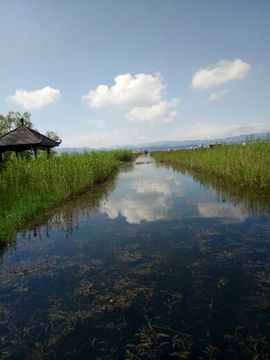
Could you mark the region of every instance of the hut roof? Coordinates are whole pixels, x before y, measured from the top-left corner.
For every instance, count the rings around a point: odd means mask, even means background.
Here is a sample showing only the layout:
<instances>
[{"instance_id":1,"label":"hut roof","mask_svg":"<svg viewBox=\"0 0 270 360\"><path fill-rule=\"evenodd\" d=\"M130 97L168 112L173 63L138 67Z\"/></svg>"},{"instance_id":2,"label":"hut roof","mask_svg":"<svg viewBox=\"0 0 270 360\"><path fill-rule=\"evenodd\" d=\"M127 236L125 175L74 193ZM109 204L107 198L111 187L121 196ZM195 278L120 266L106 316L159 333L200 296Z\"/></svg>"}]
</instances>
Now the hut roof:
<instances>
[{"instance_id":1,"label":"hut roof","mask_svg":"<svg viewBox=\"0 0 270 360\"><path fill-rule=\"evenodd\" d=\"M32 148L30 147L43 148L49 148L57 146L61 143L61 141L57 142L38 132L22 124L22 125L18 127L6 134L0 137L0 151L10 150L13 148L18 148L22 147L23 148L27 147Z\"/></svg>"}]
</instances>

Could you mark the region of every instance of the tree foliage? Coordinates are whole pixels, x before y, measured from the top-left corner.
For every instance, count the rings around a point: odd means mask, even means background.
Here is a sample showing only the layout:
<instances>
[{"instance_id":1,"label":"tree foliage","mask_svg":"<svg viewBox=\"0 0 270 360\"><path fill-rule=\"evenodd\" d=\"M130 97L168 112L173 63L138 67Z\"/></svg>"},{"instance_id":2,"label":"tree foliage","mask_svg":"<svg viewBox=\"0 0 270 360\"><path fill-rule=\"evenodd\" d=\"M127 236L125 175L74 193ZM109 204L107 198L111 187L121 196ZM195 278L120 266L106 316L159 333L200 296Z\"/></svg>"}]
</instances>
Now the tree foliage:
<instances>
[{"instance_id":1,"label":"tree foliage","mask_svg":"<svg viewBox=\"0 0 270 360\"><path fill-rule=\"evenodd\" d=\"M24 122L24 125L32 129L34 126L33 122L31 120L31 114L28 112L20 113L22 112L15 112L11 111L6 115L4 115L0 114L0 136L1 136L18 127L21 126L21 121L23 118ZM59 136L56 132L49 130L46 132L46 136L56 141L60 141L60 137Z\"/></svg>"},{"instance_id":2,"label":"tree foliage","mask_svg":"<svg viewBox=\"0 0 270 360\"><path fill-rule=\"evenodd\" d=\"M25 120L24 121L24 124L30 128L33 128L33 124L31 120L31 114L28 112L20 113L22 112L15 112L11 111L6 115L4 115L0 114L0 136L1 136L21 125L21 119Z\"/></svg>"},{"instance_id":3,"label":"tree foliage","mask_svg":"<svg viewBox=\"0 0 270 360\"><path fill-rule=\"evenodd\" d=\"M50 130L48 131L47 131L45 135L49 138L57 142L61 141L60 140L60 139L59 135L55 132Z\"/></svg>"}]
</instances>

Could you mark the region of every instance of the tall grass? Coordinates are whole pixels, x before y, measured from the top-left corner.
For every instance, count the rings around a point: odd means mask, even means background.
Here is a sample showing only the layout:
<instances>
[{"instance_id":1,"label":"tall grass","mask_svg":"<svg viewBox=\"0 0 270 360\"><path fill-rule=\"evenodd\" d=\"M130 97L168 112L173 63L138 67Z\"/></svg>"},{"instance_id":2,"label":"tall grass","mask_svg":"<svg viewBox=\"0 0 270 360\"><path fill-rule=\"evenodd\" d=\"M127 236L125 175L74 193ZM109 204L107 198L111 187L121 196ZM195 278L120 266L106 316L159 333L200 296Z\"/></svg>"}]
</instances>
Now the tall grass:
<instances>
[{"instance_id":1,"label":"tall grass","mask_svg":"<svg viewBox=\"0 0 270 360\"><path fill-rule=\"evenodd\" d=\"M192 169L197 169L218 176L222 177L234 184L251 189L270 191L270 141L259 141L249 142L244 145L221 145L206 149L184 150L169 152L160 152L152 154L158 162L180 164Z\"/></svg>"},{"instance_id":2,"label":"tall grass","mask_svg":"<svg viewBox=\"0 0 270 360\"><path fill-rule=\"evenodd\" d=\"M132 154L130 151L120 151L94 152L82 154L67 154L51 157L48 161L43 155L31 160L12 157L5 163L0 171L0 242L6 242L13 237L15 231L22 222L36 213L42 210L52 206L83 191L88 188L104 181L110 177L119 167L122 161L132 161Z\"/></svg>"}]
</instances>

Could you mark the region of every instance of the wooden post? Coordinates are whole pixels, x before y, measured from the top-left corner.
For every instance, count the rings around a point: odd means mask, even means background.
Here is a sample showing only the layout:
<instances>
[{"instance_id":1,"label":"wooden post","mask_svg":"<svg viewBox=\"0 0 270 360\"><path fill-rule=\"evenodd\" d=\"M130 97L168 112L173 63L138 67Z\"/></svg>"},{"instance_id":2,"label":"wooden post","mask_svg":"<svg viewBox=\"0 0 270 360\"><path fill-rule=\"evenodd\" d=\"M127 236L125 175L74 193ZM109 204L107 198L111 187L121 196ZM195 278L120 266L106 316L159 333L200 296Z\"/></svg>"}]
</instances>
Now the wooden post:
<instances>
[{"instance_id":1,"label":"wooden post","mask_svg":"<svg viewBox=\"0 0 270 360\"><path fill-rule=\"evenodd\" d=\"M2 153L3 152L0 152L0 162L1 164L3 160Z\"/></svg>"},{"instance_id":2,"label":"wooden post","mask_svg":"<svg viewBox=\"0 0 270 360\"><path fill-rule=\"evenodd\" d=\"M34 156L37 157L37 148L34 148Z\"/></svg>"},{"instance_id":3,"label":"wooden post","mask_svg":"<svg viewBox=\"0 0 270 360\"><path fill-rule=\"evenodd\" d=\"M47 159L51 158L50 157L50 152L51 154L50 148L47 148Z\"/></svg>"}]
</instances>

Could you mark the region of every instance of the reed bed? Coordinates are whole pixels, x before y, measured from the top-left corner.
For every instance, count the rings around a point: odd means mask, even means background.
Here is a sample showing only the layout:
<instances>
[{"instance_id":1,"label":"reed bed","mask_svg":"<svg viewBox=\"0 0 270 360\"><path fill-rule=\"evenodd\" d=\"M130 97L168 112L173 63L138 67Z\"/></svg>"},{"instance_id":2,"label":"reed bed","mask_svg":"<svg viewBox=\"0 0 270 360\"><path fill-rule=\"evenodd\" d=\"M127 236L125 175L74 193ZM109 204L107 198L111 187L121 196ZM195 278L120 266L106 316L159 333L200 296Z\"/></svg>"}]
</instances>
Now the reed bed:
<instances>
[{"instance_id":1,"label":"reed bed","mask_svg":"<svg viewBox=\"0 0 270 360\"><path fill-rule=\"evenodd\" d=\"M168 152L157 152L152 155L158 162L169 164L180 164L188 168L202 171L227 179L231 183L242 187L246 187L252 190L270 191L270 140L260 141L249 142L244 145L217 145L212 148L205 148L190 150L183 150Z\"/></svg>"},{"instance_id":2,"label":"reed bed","mask_svg":"<svg viewBox=\"0 0 270 360\"><path fill-rule=\"evenodd\" d=\"M126 150L118 150L116 151L93 152L81 154L64 154L60 156L53 156L48 160L42 155L30 160L23 158L10 157L10 159L4 163L0 172L0 244L9 241L14 235L15 231L24 221L40 211L51 207L64 200L75 196L79 193L99 183L103 182L111 176L119 167L123 161L131 161L133 156L131 152Z\"/></svg>"}]
</instances>

